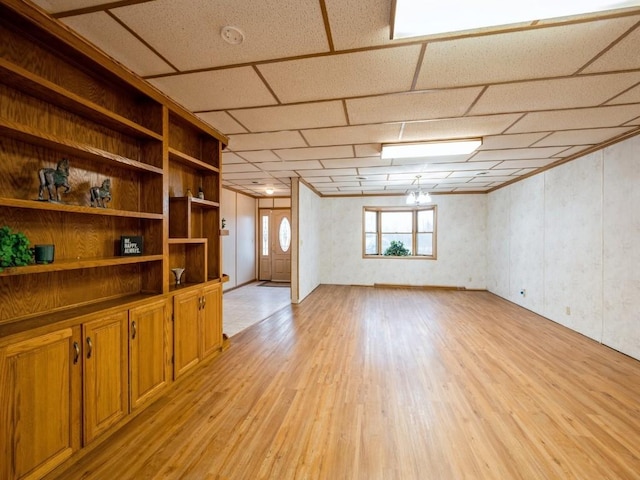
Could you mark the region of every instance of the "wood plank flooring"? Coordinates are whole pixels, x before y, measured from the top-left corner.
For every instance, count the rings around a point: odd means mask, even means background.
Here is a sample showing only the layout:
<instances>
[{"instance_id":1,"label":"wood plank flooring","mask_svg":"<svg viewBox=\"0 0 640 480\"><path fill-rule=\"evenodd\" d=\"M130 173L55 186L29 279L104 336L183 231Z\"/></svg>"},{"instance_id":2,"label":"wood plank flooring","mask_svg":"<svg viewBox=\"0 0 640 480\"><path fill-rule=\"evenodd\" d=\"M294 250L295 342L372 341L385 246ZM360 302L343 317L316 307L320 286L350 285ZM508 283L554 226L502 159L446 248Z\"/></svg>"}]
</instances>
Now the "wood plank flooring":
<instances>
[{"instance_id":1,"label":"wood plank flooring","mask_svg":"<svg viewBox=\"0 0 640 480\"><path fill-rule=\"evenodd\" d=\"M640 363L486 292L432 291L322 285L300 305L292 305L235 336L230 348L210 362L67 471L57 473L60 479L279 479L440 479L640 479Z\"/></svg>"}]
</instances>

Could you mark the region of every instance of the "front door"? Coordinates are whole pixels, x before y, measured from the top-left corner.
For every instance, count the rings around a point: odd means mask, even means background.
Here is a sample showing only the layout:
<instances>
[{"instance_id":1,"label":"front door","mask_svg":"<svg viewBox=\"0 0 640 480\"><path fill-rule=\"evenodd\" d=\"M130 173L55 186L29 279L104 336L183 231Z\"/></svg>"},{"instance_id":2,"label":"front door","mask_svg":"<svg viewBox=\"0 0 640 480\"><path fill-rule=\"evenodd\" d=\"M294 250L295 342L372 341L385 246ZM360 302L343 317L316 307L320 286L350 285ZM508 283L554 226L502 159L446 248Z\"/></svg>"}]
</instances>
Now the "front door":
<instances>
[{"instance_id":1,"label":"front door","mask_svg":"<svg viewBox=\"0 0 640 480\"><path fill-rule=\"evenodd\" d=\"M260 266L259 279L284 282L289 282L291 277L291 214L290 209L276 209L272 210L260 209Z\"/></svg>"}]
</instances>

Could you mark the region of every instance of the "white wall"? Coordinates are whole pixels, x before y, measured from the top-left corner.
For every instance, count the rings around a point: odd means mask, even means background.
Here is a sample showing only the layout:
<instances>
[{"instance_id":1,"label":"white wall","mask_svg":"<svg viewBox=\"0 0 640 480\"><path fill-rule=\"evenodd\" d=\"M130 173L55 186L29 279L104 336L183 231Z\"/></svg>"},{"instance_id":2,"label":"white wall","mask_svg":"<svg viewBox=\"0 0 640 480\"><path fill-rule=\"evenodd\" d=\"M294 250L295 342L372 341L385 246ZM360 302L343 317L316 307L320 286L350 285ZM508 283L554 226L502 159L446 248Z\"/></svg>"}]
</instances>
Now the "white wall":
<instances>
[{"instance_id":1,"label":"white wall","mask_svg":"<svg viewBox=\"0 0 640 480\"><path fill-rule=\"evenodd\" d=\"M640 135L489 194L488 237L488 290L633 357L640 359L640 183ZM526 297L520 294L521 289L526 289Z\"/></svg>"},{"instance_id":2,"label":"white wall","mask_svg":"<svg viewBox=\"0 0 640 480\"><path fill-rule=\"evenodd\" d=\"M325 207L325 200L321 198L303 183L299 183L297 205L297 222L298 228L297 237L297 265L292 262L292 269L297 269L297 275L292 275L292 279L297 277L297 289L293 289L293 293L297 292L297 297L292 300L297 303L301 301L313 291L320 283L321 273L320 275L321 264L326 263L327 259L324 249L322 232L327 228L322 223L322 211Z\"/></svg>"},{"instance_id":3,"label":"white wall","mask_svg":"<svg viewBox=\"0 0 640 480\"><path fill-rule=\"evenodd\" d=\"M317 230L320 243L320 283L371 285L378 283L388 284L449 286L486 289L486 263L487 241L486 237L487 195L433 195L433 199L437 207L437 260L395 259L362 259L363 206L404 206L404 197L373 197L321 198L319 226Z\"/></svg>"},{"instance_id":4,"label":"white wall","mask_svg":"<svg viewBox=\"0 0 640 480\"><path fill-rule=\"evenodd\" d=\"M223 273L229 275L229 281L223 285L225 290L253 281L257 278L256 271L256 200L251 197L223 188L221 195L221 218L225 218L226 222L225 228L229 230L229 236L222 236L223 264Z\"/></svg>"}]
</instances>

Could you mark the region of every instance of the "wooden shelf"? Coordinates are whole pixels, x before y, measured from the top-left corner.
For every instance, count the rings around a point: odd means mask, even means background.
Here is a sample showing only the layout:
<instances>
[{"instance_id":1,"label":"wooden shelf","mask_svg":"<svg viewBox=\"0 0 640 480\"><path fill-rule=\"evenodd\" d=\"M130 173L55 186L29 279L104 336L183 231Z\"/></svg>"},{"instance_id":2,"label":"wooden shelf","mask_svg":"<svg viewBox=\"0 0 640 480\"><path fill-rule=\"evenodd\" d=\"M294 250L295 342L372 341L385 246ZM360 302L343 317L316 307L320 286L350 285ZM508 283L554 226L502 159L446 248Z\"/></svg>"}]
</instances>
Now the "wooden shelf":
<instances>
[{"instance_id":1,"label":"wooden shelf","mask_svg":"<svg viewBox=\"0 0 640 480\"><path fill-rule=\"evenodd\" d=\"M185 202L189 203L192 208L198 207L203 209L210 208L219 208L220 205L219 202L216 202L204 199L201 199L197 197L170 197L170 201L175 202Z\"/></svg>"},{"instance_id":2,"label":"wooden shelf","mask_svg":"<svg viewBox=\"0 0 640 480\"><path fill-rule=\"evenodd\" d=\"M134 218L156 220L162 220L164 216L160 213L137 212L85 206L63 204L45 201L4 198L0 197L0 206L29 209L52 211L56 211L72 213L117 217Z\"/></svg>"},{"instance_id":3,"label":"wooden shelf","mask_svg":"<svg viewBox=\"0 0 640 480\"><path fill-rule=\"evenodd\" d=\"M123 265L159 261L163 260L163 255L143 255L141 256L107 257L101 258L73 259L69 259L57 260L49 264L39 264L7 268L0 272L0 277L19 275L23 275L61 271L75 270L89 268L94 268Z\"/></svg>"},{"instance_id":4,"label":"wooden shelf","mask_svg":"<svg viewBox=\"0 0 640 480\"><path fill-rule=\"evenodd\" d=\"M208 239L204 238L169 238L168 240L168 244L173 245L199 244L206 244Z\"/></svg>"},{"instance_id":5,"label":"wooden shelf","mask_svg":"<svg viewBox=\"0 0 640 480\"><path fill-rule=\"evenodd\" d=\"M163 136L132 121L59 86L8 61L0 58L0 80L34 97L59 105L92 121L97 121L117 131L140 138L161 140Z\"/></svg>"},{"instance_id":6,"label":"wooden shelf","mask_svg":"<svg viewBox=\"0 0 640 480\"><path fill-rule=\"evenodd\" d=\"M84 144L61 138L39 131L31 127L19 124L6 119L0 118L0 134L33 144L57 150L72 156L76 156L95 161L114 163L129 169L162 175L162 169L145 163L134 160L112 153Z\"/></svg>"},{"instance_id":7,"label":"wooden shelf","mask_svg":"<svg viewBox=\"0 0 640 480\"><path fill-rule=\"evenodd\" d=\"M190 167L194 168L198 170L203 170L212 172L219 173L219 168L211 165L203 161L191 156L170 147L169 150L169 155L171 160L176 161Z\"/></svg>"}]
</instances>

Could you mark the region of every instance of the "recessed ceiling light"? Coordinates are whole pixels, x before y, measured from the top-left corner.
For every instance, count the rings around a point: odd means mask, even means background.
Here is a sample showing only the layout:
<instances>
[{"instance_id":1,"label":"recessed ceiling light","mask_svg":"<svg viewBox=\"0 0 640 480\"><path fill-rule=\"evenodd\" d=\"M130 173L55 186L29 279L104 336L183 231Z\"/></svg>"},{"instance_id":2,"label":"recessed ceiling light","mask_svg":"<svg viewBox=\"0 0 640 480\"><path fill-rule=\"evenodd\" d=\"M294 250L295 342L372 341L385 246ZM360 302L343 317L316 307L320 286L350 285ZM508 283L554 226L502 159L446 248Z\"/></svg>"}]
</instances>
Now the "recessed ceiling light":
<instances>
[{"instance_id":1,"label":"recessed ceiling light","mask_svg":"<svg viewBox=\"0 0 640 480\"><path fill-rule=\"evenodd\" d=\"M527 2L525 7L521 2L506 2L502 0L488 0L481 2L474 0L458 0L454 2L447 2L431 0L396 0L393 15L392 35L393 39L445 33L508 25L537 20L556 18L640 6L640 0L588 0L574 1L540 0L533 2Z\"/></svg>"},{"instance_id":2,"label":"recessed ceiling light","mask_svg":"<svg viewBox=\"0 0 640 480\"><path fill-rule=\"evenodd\" d=\"M443 141L437 142L428 142L397 144L382 144L381 159L413 158L441 156L469 154L476 150L482 143L481 139L468 139L466 140Z\"/></svg>"},{"instance_id":3,"label":"recessed ceiling light","mask_svg":"<svg viewBox=\"0 0 640 480\"><path fill-rule=\"evenodd\" d=\"M265 191L267 195L272 195L274 193L274 189L271 187L267 187Z\"/></svg>"},{"instance_id":4,"label":"recessed ceiling light","mask_svg":"<svg viewBox=\"0 0 640 480\"><path fill-rule=\"evenodd\" d=\"M367 180L368 177L364 176L356 176L355 178L358 180Z\"/></svg>"},{"instance_id":5,"label":"recessed ceiling light","mask_svg":"<svg viewBox=\"0 0 640 480\"><path fill-rule=\"evenodd\" d=\"M243 43L244 39L244 35L238 28L231 26L226 26L221 29L221 36L225 42L234 45L238 45Z\"/></svg>"}]
</instances>

